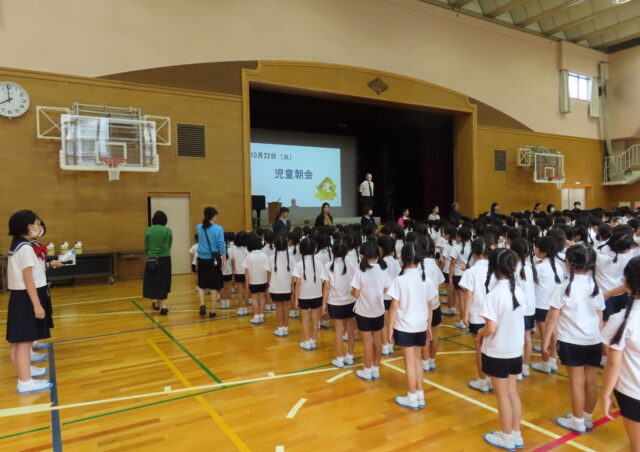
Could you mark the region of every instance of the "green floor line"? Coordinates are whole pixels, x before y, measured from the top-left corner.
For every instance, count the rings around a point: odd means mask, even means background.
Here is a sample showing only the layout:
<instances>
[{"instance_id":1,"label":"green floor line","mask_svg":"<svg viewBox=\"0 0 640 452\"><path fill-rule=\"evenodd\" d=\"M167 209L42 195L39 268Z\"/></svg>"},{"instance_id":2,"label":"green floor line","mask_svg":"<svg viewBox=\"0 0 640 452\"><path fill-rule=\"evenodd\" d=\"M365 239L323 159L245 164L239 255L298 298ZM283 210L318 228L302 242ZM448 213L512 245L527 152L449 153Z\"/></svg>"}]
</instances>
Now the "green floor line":
<instances>
[{"instance_id":1,"label":"green floor line","mask_svg":"<svg viewBox=\"0 0 640 452\"><path fill-rule=\"evenodd\" d=\"M218 383L222 383L222 381L207 367L199 360L179 341L159 323L142 308L134 299L130 301L153 323L169 338L180 348L200 367L214 380Z\"/></svg>"},{"instance_id":2,"label":"green floor line","mask_svg":"<svg viewBox=\"0 0 640 452\"><path fill-rule=\"evenodd\" d=\"M3 436L0 437L0 440L8 439L11 438L27 434L34 433L39 431L43 431L50 430L51 426L45 426L43 427L37 428L22 432L15 433Z\"/></svg>"}]
</instances>

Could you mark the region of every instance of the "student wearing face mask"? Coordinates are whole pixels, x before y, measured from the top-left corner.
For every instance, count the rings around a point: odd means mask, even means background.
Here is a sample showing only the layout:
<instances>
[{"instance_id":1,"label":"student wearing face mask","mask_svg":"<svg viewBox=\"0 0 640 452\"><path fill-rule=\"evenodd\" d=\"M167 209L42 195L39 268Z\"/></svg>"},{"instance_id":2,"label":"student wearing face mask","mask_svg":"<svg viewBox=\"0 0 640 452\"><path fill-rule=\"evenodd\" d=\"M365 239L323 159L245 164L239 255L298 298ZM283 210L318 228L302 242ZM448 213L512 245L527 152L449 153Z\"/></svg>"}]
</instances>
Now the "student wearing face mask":
<instances>
[{"instance_id":1,"label":"student wearing face mask","mask_svg":"<svg viewBox=\"0 0 640 452\"><path fill-rule=\"evenodd\" d=\"M9 234L13 237L8 254L7 278L9 288L11 292L8 306L6 338L10 345L10 357L17 374L17 393L24 394L49 390L54 385L48 380L33 380L34 376L38 377L47 374L47 369L30 367L31 349L34 341L50 338L50 328L53 327L51 305L45 271L45 262L37 256L31 241L41 236L41 222L35 213L29 210L21 210L13 214L9 221Z\"/></svg>"},{"instance_id":2,"label":"student wearing face mask","mask_svg":"<svg viewBox=\"0 0 640 452\"><path fill-rule=\"evenodd\" d=\"M371 226L376 227L376 223L374 218L373 215L373 211L371 207L367 206L363 211L363 215L361 218L361 226L363 230L368 226L370 225Z\"/></svg>"}]
</instances>

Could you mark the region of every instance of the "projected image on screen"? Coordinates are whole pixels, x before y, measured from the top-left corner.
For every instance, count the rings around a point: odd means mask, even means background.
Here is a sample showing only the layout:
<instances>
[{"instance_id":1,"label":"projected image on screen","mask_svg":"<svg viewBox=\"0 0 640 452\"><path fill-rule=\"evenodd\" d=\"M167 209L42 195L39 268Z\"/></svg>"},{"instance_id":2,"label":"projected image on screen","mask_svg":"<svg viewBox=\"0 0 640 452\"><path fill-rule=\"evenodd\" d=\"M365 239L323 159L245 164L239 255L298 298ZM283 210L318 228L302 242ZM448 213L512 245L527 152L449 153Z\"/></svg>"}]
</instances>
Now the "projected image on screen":
<instances>
[{"instance_id":1,"label":"projected image on screen","mask_svg":"<svg viewBox=\"0 0 640 452\"><path fill-rule=\"evenodd\" d=\"M297 207L318 207L327 202L336 207L340 207L342 203L341 188L340 148L336 148L260 143L251 143L251 179L253 195L265 195L267 203L280 200L286 205L291 199L295 199Z\"/></svg>"}]
</instances>

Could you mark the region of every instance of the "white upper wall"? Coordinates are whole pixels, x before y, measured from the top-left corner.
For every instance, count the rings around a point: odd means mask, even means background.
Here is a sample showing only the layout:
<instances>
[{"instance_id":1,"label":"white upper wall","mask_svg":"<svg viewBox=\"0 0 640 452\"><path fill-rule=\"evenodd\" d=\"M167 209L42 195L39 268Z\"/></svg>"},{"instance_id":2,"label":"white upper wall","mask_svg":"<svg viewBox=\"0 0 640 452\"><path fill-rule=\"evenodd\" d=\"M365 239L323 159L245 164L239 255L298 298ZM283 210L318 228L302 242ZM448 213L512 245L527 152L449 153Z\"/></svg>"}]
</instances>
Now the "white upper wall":
<instances>
[{"instance_id":1,"label":"white upper wall","mask_svg":"<svg viewBox=\"0 0 640 452\"><path fill-rule=\"evenodd\" d=\"M142 69L183 64L243 60L287 60L332 63L382 70L414 77L464 93L506 113L538 132L593 138L600 138L598 122L588 118L586 102L573 101L572 113L563 115L558 112L559 69L563 67L588 74L596 73L598 61L608 59L607 55L573 45L569 46L413 0L55 0L12 0L0 2L0 66L86 76L97 76Z\"/></svg>"},{"instance_id":2,"label":"white upper wall","mask_svg":"<svg viewBox=\"0 0 640 452\"><path fill-rule=\"evenodd\" d=\"M636 47L615 53L610 56L610 65L608 90L610 109L610 134L613 139L620 138L639 137L640 131L640 47Z\"/></svg>"}]
</instances>

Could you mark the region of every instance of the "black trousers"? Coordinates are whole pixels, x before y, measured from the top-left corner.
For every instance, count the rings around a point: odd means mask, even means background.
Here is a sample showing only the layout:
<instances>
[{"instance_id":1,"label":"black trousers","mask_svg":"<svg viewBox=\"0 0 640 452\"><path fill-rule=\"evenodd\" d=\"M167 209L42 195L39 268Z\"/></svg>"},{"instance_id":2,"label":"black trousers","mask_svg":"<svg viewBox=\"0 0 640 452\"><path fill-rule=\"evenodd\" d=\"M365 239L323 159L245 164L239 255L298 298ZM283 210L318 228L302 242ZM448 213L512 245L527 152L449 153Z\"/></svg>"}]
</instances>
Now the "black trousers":
<instances>
[{"instance_id":1,"label":"black trousers","mask_svg":"<svg viewBox=\"0 0 640 452\"><path fill-rule=\"evenodd\" d=\"M360 210L358 213L359 215L363 215L365 211L365 209L369 208L373 209L373 196L360 196L359 199L359 206Z\"/></svg>"}]
</instances>

